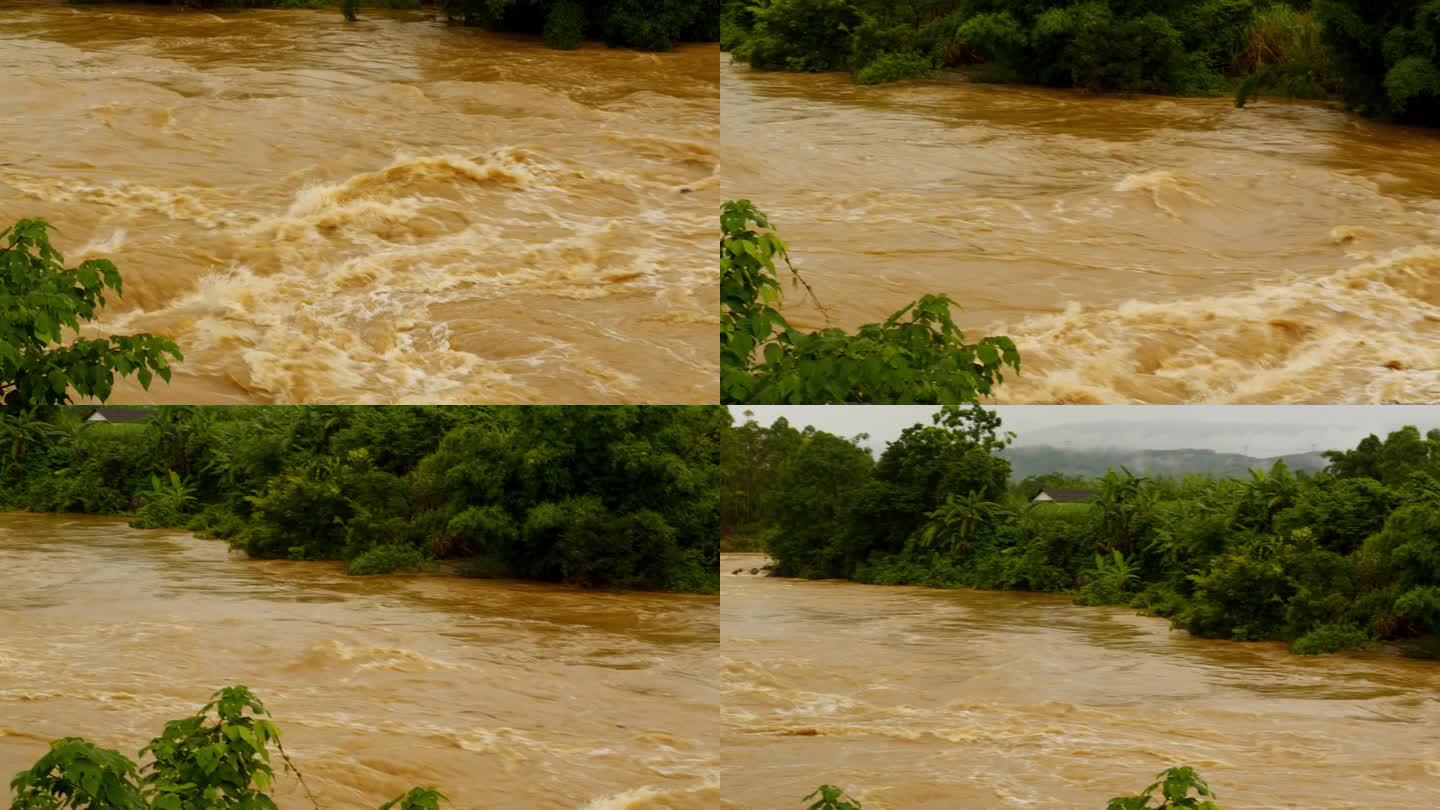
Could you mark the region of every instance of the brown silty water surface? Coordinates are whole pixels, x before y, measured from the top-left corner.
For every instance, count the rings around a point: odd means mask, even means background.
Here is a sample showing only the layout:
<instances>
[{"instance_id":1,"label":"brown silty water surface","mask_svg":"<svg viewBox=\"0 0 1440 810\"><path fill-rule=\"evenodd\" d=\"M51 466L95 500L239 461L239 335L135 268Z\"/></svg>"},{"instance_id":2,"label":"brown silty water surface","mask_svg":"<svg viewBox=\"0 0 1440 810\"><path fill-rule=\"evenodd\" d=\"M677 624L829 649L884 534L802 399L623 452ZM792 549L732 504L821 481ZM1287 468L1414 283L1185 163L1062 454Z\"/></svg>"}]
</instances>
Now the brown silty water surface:
<instances>
[{"instance_id":1,"label":"brown silty water surface","mask_svg":"<svg viewBox=\"0 0 1440 810\"><path fill-rule=\"evenodd\" d=\"M1013 402L1434 402L1440 390L1440 134L1373 123L1317 104L1264 100L1238 111L1227 98L1107 97L1032 88L933 81L863 88L841 74L809 75L755 72L724 57L722 65L724 195L750 198L773 218L836 325L848 328L881 319L924 293L947 293L963 306L966 335L1009 334L1021 348L1025 372L997 390L997 400ZM813 306L791 292L785 310L798 324L815 329L825 321Z\"/></svg>"},{"instance_id":2,"label":"brown silty water surface","mask_svg":"<svg viewBox=\"0 0 1440 810\"><path fill-rule=\"evenodd\" d=\"M805 806L799 799L823 781L846 787L870 810L952 810L956 808L1068 808L1100 810L1111 797L1139 792L1165 766L1191 764L1209 780L1226 810L1337 808L1399 810L1440 805L1440 664L1378 654L1294 657L1281 645L1197 639L1125 608L1083 608L1058 595L880 586L750 576L766 559L753 555L724 555L722 577L723 778L725 806L750 810Z\"/></svg>"},{"instance_id":3,"label":"brown silty water surface","mask_svg":"<svg viewBox=\"0 0 1440 810\"><path fill-rule=\"evenodd\" d=\"M167 721L195 712L215 688L247 684L271 709L289 752L324 808L374 808L414 785L438 785L458 808L532 807L599 810L709 808L718 801L717 599L713 596L588 592L540 584L436 576L346 577L335 564L245 560L228 556L225 544L170 532L134 530L111 518L0 514L0 774L6 780L44 754L48 740L73 734L133 756ZM296 779L286 774L277 783L281 808L310 807Z\"/></svg>"},{"instance_id":4,"label":"brown silty water surface","mask_svg":"<svg viewBox=\"0 0 1440 810\"><path fill-rule=\"evenodd\" d=\"M76 7L51 0L10 0L0 5L0 220L43 216L60 228L56 243L69 260L111 257L126 279L125 295L100 321L105 332L148 331L173 337L187 354L174 383L146 393L127 385L117 400L171 402L697 402L714 400L717 284L711 251L718 194L718 66L715 46L680 46L674 53L653 54L589 45L573 53L550 50L533 38L502 36L438 22L432 13L365 10L363 22L346 25L336 9L208 13L139 6Z\"/></svg>"}]
</instances>

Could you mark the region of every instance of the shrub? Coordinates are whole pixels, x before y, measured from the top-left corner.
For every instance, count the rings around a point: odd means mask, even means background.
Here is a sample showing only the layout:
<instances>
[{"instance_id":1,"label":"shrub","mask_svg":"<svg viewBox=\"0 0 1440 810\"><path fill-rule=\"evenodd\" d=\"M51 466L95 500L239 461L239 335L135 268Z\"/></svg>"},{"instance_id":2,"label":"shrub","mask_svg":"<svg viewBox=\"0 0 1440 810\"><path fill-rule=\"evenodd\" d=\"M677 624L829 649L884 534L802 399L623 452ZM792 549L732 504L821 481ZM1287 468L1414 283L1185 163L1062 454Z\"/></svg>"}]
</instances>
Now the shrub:
<instances>
[{"instance_id":1,"label":"shrub","mask_svg":"<svg viewBox=\"0 0 1440 810\"><path fill-rule=\"evenodd\" d=\"M201 536L224 539L233 537L244 529L245 521L240 515L236 514L229 504L212 504L207 506L190 520L187 528Z\"/></svg>"},{"instance_id":2,"label":"shrub","mask_svg":"<svg viewBox=\"0 0 1440 810\"><path fill-rule=\"evenodd\" d=\"M1131 599L1130 588L1139 581L1139 576L1134 565L1117 549L1108 558L1096 553L1094 558L1095 566L1089 573L1087 581L1080 591L1075 600L1078 605L1115 605L1128 603Z\"/></svg>"},{"instance_id":3,"label":"shrub","mask_svg":"<svg viewBox=\"0 0 1440 810\"><path fill-rule=\"evenodd\" d=\"M584 9L577 0L558 0L548 13L543 33L544 42L550 47L567 50L576 48L584 41L585 23Z\"/></svg>"},{"instance_id":4,"label":"shrub","mask_svg":"<svg viewBox=\"0 0 1440 810\"><path fill-rule=\"evenodd\" d=\"M1194 577L1195 591L1185 611L1178 618L1178 622L1193 634L1210 637L1226 637L1241 641L1260 640L1279 636L1285 624L1286 601L1294 594L1294 586L1280 562L1272 557L1262 559L1248 549L1240 549L1219 557L1205 573Z\"/></svg>"},{"instance_id":5,"label":"shrub","mask_svg":"<svg viewBox=\"0 0 1440 810\"><path fill-rule=\"evenodd\" d=\"M440 0L439 5L450 19L496 29L542 33L547 42L563 48L575 48L586 33L599 34L612 46L664 51L671 48L676 41L689 40L715 41L720 35L720 10L718 0L532 0Z\"/></svg>"},{"instance_id":6,"label":"shrub","mask_svg":"<svg viewBox=\"0 0 1440 810\"><path fill-rule=\"evenodd\" d=\"M1296 654L1309 655L1332 653L1345 649L1362 648L1372 643L1372 638L1368 632L1351 625L1326 624L1314 629L1294 641L1289 649Z\"/></svg>"},{"instance_id":7,"label":"shrub","mask_svg":"<svg viewBox=\"0 0 1440 810\"><path fill-rule=\"evenodd\" d=\"M856 76L857 83L869 85L899 81L923 76L932 71L934 66L931 58L912 51L899 53L882 53L858 72Z\"/></svg>"},{"instance_id":8,"label":"shrub","mask_svg":"<svg viewBox=\"0 0 1440 810\"><path fill-rule=\"evenodd\" d=\"M428 562L425 556L421 551L412 547L395 544L383 544L369 549L350 561L346 570L346 574L358 576L395 573L397 571L422 571Z\"/></svg>"},{"instance_id":9,"label":"shrub","mask_svg":"<svg viewBox=\"0 0 1440 810\"><path fill-rule=\"evenodd\" d=\"M145 496L145 503L130 524L134 528L180 528L186 526L185 510L195 502L191 487L181 480L178 474L172 470L165 481L154 475L150 475L151 489Z\"/></svg>"},{"instance_id":10,"label":"shrub","mask_svg":"<svg viewBox=\"0 0 1440 810\"><path fill-rule=\"evenodd\" d=\"M1368 0L1314 0L1313 12L1342 83L1342 92L1348 106L1366 114L1429 125L1440 125L1440 53L1437 49L1437 23L1433 4L1422 0L1401 0L1377 4Z\"/></svg>"},{"instance_id":11,"label":"shrub","mask_svg":"<svg viewBox=\"0 0 1440 810\"><path fill-rule=\"evenodd\" d=\"M978 14L970 17L961 16L956 27L952 29L955 43L960 46L970 62L995 62L1013 64L1024 60L1023 54L1029 40L1028 33L1008 10Z\"/></svg>"},{"instance_id":12,"label":"shrub","mask_svg":"<svg viewBox=\"0 0 1440 810\"><path fill-rule=\"evenodd\" d=\"M253 513L245 531L234 539L249 555L257 557L288 557L298 559L337 559L346 542L345 522L353 515L353 506L336 480L329 479L317 466L293 471L271 480L263 494L247 498Z\"/></svg>"}]
</instances>

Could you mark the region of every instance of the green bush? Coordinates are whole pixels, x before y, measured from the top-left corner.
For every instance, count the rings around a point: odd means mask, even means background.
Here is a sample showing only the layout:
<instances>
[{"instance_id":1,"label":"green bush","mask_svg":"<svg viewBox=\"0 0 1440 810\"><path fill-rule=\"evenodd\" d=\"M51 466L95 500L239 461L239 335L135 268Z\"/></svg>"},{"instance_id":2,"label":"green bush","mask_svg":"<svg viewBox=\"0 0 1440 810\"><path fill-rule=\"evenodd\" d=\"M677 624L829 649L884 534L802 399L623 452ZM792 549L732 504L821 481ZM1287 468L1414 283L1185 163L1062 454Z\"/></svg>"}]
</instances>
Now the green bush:
<instances>
[{"instance_id":1,"label":"green bush","mask_svg":"<svg viewBox=\"0 0 1440 810\"><path fill-rule=\"evenodd\" d=\"M172 469L164 482L156 476L151 476L151 489L145 496L145 503L129 524L136 528L181 528L186 526L189 519L184 511L196 501L190 489Z\"/></svg>"},{"instance_id":2,"label":"green bush","mask_svg":"<svg viewBox=\"0 0 1440 810\"><path fill-rule=\"evenodd\" d=\"M439 0L440 7L450 19L467 24L484 26L499 30L541 33L553 47L573 48L585 37L602 38L612 46L664 51L679 41L715 41L721 35L719 0Z\"/></svg>"},{"instance_id":3,"label":"green bush","mask_svg":"<svg viewBox=\"0 0 1440 810\"><path fill-rule=\"evenodd\" d=\"M1292 643L1290 650L1296 654L1311 655L1333 653L1341 650L1364 647L1372 643L1373 639L1365 630L1349 625L1328 624L1318 627L1302 636Z\"/></svg>"},{"instance_id":4,"label":"green bush","mask_svg":"<svg viewBox=\"0 0 1440 810\"><path fill-rule=\"evenodd\" d=\"M856 73L856 83L868 85L899 81L924 76L933 70L934 66L931 58L915 52L904 52L900 53L882 53Z\"/></svg>"},{"instance_id":5,"label":"green bush","mask_svg":"<svg viewBox=\"0 0 1440 810\"><path fill-rule=\"evenodd\" d=\"M549 10L543 32L543 37L546 44L552 48L569 50L577 48L584 41L585 23L585 10L577 0L559 0Z\"/></svg>"},{"instance_id":6,"label":"green bush","mask_svg":"<svg viewBox=\"0 0 1440 810\"><path fill-rule=\"evenodd\" d=\"M1321 28L1312 14L1282 3L1274 3L1257 11L1244 31L1239 51L1232 61L1238 72L1247 76L1237 89L1236 106L1244 106L1247 100L1262 93L1297 98L1324 98L1339 91L1340 85L1333 62L1323 40Z\"/></svg>"},{"instance_id":7,"label":"green bush","mask_svg":"<svg viewBox=\"0 0 1440 810\"><path fill-rule=\"evenodd\" d=\"M416 548L394 544L374 546L348 562L346 574L358 576L394 573L398 571L419 571L424 569L427 563L425 555Z\"/></svg>"},{"instance_id":8,"label":"green bush","mask_svg":"<svg viewBox=\"0 0 1440 810\"><path fill-rule=\"evenodd\" d=\"M1078 605L1115 605L1128 604L1133 597L1131 590L1140 579L1134 565L1117 548L1108 558L1096 553L1094 560L1095 566L1087 575L1087 580L1080 590L1075 600Z\"/></svg>"},{"instance_id":9,"label":"green bush","mask_svg":"<svg viewBox=\"0 0 1440 810\"><path fill-rule=\"evenodd\" d=\"M753 26L735 55L759 69L775 69L797 71L824 71L845 69L850 63L850 30L860 23L860 16L848 0L769 0L752 6Z\"/></svg>"},{"instance_id":10,"label":"green bush","mask_svg":"<svg viewBox=\"0 0 1440 810\"><path fill-rule=\"evenodd\" d=\"M1342 84L1342 92L1348 106L1366 114L1432 126L1440 124L1440 65L1440 26L1433 3L1423 0L1400 0L1378 3L1367 0L1314 0L1313 12Z\"/></svg>"},{"instance_id":11,"label":"green bush","mask_svg":"<svg viewBox=\"0 0 1440 810\"><path fill-rule=\"evenodd\" d=\"M1255 555L1252 549L1240 549L1218 558L1208 571L1194 578L1195 590L1186 611L1177 618L1182 627L1197 635L1247 641L1278 637L1285 625L1286 602L1294 592L1294 585L1279 560Z\"/></svg>"}]
</instances>

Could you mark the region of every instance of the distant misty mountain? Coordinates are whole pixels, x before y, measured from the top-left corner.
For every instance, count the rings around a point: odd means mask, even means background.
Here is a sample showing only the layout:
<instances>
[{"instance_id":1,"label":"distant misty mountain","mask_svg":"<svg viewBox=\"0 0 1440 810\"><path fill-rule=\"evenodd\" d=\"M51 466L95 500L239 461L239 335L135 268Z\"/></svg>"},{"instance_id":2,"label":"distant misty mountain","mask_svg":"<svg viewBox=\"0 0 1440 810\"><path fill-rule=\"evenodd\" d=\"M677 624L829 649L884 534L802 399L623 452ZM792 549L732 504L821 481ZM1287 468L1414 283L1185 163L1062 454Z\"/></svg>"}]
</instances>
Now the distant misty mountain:
<instances>
[{"instance_id":1,"label":"distant misty mountain","mask_svg":"<svg viewBox=\"0 0 1440 810\"><path fill-rule=\"evenodd\" d=\"M1259 458L1236 453L1226 453L1203 449L1170 449L1166 450L1111 448L1078 449L1043 446L1009 447L1000 453L1012 463L1012 479L1020 480L1030 476L1053 472L1090 477L1102 477L1108 469L1125 467L1137 475L1176 476L1193 473L1205 473L1222 477L1242 477L1255 468L1269 469L1278 458ZM1280 457L1292 471L1318 472L1328 463L1319 451Z\"/></svg>"}]
</instances>

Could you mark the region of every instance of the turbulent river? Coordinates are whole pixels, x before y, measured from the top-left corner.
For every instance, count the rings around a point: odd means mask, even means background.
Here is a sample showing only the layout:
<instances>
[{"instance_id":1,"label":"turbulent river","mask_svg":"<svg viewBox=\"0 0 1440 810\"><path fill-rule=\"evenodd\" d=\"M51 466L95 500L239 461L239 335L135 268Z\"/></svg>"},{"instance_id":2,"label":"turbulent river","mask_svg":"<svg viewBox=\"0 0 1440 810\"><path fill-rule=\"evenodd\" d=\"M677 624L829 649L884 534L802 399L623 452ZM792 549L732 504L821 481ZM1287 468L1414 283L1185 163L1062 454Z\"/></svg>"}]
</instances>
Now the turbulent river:
<instances>
[{"instance_id":1,"label":"turbulent river","mask_svg":"<svg viewBox=\"0 0 1440 810\"><path fill-rule=\"evenodd\" d=\"M363 22L346 25L336 9L211 13L127 6L78 8L50 0L0 2L0 221L42 216L58 227L58 246L68 259L113 258L125 277L125 296L100 321L106 332L146 330L175 338L187 355L174 383L146 393L126 387L119 400L175 402L713 402L717 288L712 237L718 200L718 78L715 46L688 46L660 55L590 46L572 53L547 50L537 41L445 25L429 13L365 10Z\"/></svg>"},{"instance_id":2,"label":"turbulent river","mask_svg":"<svg viewBox=\"0 0 1440 810\"><path fill-rule=\"evenodd\" d=\"M547 585L440 577L347 577L333 564L237 560L222 543L161 531L132 530L117 520L68 516L0 515L0 773L4 782L37 759L52 738L75 735L133 756L167 721L194 712L215 688L243 682L263 699L283 732L287 749L324 808L374 808L413 785L437 784L460 809L522 807L600 810L701 810L718 802L718 689L714 675L718 618L715 597L578 591ZM293 776L278 779L280 807L310 807Z\"/></svg>"},{"instance_id":3,"label":"turbulent river","mask_svg":"<svg viewBox=\"0 0 1440 810\"><path fill-rule=\"evenodd\" d=\"M1219 793L1221 806L1238 810L1324 808L1403 810L1440 804L1440 665L1377 654L1307 658L1290 655L1282 646L1197 639L1124 609L1076 607L1063 596L981 591L946 591L768 578L748 575L763 557L725 554L722 565L723 784L727 806L758 810L805 806L798 800L822 781L852 788L868 810L951 810L958 807L1070 808L1100 810L1112 796L1139 792L1162 767L1194 765Z\"/></svg>"},{"instance_id":4,"label":"turbulent river","mask_svg":"<svg viewBox=\"0 0 1440 810\"><path fill-rule=\"evenodd\" d=\"M724 196L747 197L772 216L835 324L849 328L877 321L925 292L947 293L964 307L967 335L1007 334L1018 340L1025 372L998 390L1000 401L1077 402L1430 402L1440 394L1440 135L1373 123L1319 105L1265 100L1240 110L1225 98L1105 97L1011 86L929 82L866 88L844 76L752 72L725 59L722 65ZM787 309L799 324L814 328L825 322L816 310L792 293Z\"/></svg>"}]
</instances>

